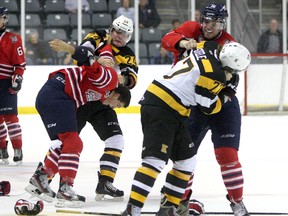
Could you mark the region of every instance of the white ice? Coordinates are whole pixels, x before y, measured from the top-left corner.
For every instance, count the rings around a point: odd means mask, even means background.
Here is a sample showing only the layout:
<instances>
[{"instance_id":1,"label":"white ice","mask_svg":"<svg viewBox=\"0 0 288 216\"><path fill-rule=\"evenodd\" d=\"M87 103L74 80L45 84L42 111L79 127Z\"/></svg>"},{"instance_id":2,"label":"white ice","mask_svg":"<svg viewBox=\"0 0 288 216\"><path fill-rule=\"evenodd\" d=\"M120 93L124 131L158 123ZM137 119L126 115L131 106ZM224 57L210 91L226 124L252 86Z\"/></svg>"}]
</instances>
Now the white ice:
<instances>
[{"instance_id":1,"label":"white ice","mask_svg":"<svg viewBox=\"0 0 288 216\"><path fill-rule=\"evenodd\" d=\"M239 157L242 164L245 179L244 194L244 202L249 212L278 213L288 213L288 129L288 116L243 116L242 121L242 131ZM101 203L94 201L95 189L97 182L97 170L99 170L99 159L103 151L104 146L90 125L86 126L81 134L84 144L79 171L76 178L74 188L80 194L86 196L87 201L81 211L102 212L118 212L123 211L128 200L134 173L141 163L142 134L139 114L119 114L118 116L124 135L126 143L114 185L125 192L125 201L118 203ZM19 199L27 199L35 203L36 198L31 198L24 190L39 161L42 161L49 147L49 139L38 115L19 115L23 133L23 150L24 156L23 165L16 167L12 160L14 154L10 143L9 145L10 165L6 166L0 166L0 181L11 181L11 191L10 196L0 197L0 215L14 215L14 204ZM221 178L219 167L214 157L213 146L210 140L210 133L208 133L203 141L197 156L198 160L193 187L193 197L204 203L206 212L231 212L229 204L225 197L226 191ZM145 204L143 211L155 212L159 209L160 189L164 181L166 172L171 168L170 162L159 176ZM57 214L54 205L46 203L44 209L39 215L73 215L71 214ZM57 192L59 177L52 181L51 187Z\"/></svg>"}]
</instances>

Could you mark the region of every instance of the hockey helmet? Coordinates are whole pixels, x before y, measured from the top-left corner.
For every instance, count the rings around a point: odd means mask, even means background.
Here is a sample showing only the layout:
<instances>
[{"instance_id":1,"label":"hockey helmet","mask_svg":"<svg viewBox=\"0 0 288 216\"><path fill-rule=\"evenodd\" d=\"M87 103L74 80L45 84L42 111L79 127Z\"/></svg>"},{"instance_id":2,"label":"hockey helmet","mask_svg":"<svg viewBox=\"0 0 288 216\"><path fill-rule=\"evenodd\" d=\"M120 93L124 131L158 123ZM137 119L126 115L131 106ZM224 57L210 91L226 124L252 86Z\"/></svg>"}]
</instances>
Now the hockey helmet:
<instances>
[{"instance_id":1,"label":"hockey helmet","mask_svg":"<svg viewBox=\"0 0 288 216\"><path fill-rule=\"evenodd\" d=\"M233 73L237 73L246 70L249 65L250 65L251 59L251 55L249 51L246 47L239 43L235 42L229 42L231 43L227 43L223 46L221 52L220 50L219 58L222 64L222 66L228 68Z\"/></svg>"},{"instance_id":2,"label":"hockey helmet","mask_svg":"<svg viewBox=\"0 0 288 216\"><path fill-rule=\"evenodd\" d=\"M112 26L111 24L110 33L114 28L117 31L122 33L128 36L126 43L128 43L132 36L133 32L133 22L132 20L128 18L123 15L121 15L113 21Z\"/></svg>"},{"instance_id":3,"label":"hockey helmet","mask_svg":"<svg viewBox=\"0 0 288 216\"><path fill-rule=\"evenodd\" d=\"M218 21L224 24L224 29L226 26L226 25L228 14L226 7L224 4L220 4L212 3L206 6L202 12L201 17L201 23L205 20L209 20Z\"/></svg>"}]
</instances>

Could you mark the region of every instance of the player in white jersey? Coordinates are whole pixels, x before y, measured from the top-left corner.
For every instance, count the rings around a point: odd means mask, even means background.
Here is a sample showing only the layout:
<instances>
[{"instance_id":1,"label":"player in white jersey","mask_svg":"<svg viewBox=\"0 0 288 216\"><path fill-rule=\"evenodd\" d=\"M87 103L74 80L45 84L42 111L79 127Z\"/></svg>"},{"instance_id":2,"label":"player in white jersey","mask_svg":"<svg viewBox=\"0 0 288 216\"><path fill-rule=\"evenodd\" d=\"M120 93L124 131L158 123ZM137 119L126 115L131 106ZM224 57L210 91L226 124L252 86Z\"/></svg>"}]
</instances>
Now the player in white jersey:
<instances>
[{"instance_id":1,"label":"player in white jersey","mask_svg":"<svg viewBox=\"0 0 288 216\"><path fill-rule=\"evenodd\" d=\"M197 107L203 112L207 114L214 114L220 111L222 106L229 98L225 92L226 82L232 78L232 74L247 68L251 60L250 52L242 45L234 42L224 45L222 49L218 43L213 41L198 43L196 49L191 50L189 56L179 62L165 75L163 79L154 80L147 89L143 97L139 103L141 104L141 121L144 137L142 155L142 166L138 168L135 174L128 204L126 209L122 215L125 216L129 215L136 216L140 215L146 199L150 192L158 176L165 166L170 158L173 162L173 166L166 176L166 181L163 190L163 196L159 210L156 215L161 216L165 215L169 216L178 215L176 211L178 206L185 191L189 178L195 167L195 157L197 149L194 146L188 130L188 118L192 107Z\"/></svg>"}]
</instances>

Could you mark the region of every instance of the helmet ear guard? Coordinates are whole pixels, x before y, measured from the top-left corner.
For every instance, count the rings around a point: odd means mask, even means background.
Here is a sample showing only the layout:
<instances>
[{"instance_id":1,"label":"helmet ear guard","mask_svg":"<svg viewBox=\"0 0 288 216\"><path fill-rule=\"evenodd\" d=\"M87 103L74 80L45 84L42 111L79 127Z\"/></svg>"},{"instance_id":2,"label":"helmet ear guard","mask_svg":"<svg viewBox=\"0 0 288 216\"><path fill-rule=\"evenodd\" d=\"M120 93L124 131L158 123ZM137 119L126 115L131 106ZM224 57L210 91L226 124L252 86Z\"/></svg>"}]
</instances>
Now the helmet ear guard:
<instances>
[{"instance_id":1,"label":"helmet ear guard","mask_svg":"<svg viewBox=\"0 0 288 216\"><path fill-rule=\"evenodd\" d=\"M249 51L246 47L239 43L235 42L231 42L225 44L220 52L219 57L223 67L227 69L232 73L237 73L243 71L247 69L251 62L251 55Z\"/></svg>"}]
</instances>

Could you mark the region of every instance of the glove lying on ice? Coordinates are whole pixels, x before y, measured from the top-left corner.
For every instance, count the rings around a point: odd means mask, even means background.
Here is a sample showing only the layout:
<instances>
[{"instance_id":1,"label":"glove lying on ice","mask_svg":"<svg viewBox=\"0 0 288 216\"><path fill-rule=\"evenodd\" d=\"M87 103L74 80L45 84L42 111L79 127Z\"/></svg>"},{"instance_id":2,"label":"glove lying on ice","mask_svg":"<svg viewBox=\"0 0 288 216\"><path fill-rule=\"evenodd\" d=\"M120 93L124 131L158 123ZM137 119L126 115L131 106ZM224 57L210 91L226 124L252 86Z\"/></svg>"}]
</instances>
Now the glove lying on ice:
<instances>
[{"instance_id":1,"label":"glove lying on ice","mask_svg":"<svg viewBox=\"0 0 288 216\"><path fill-rule=\"evenodd\" d=\"M191 200L189 200L189 215L200 215L205 213L204 206L204 204L197 200L193 199Z\"/></svg>"},{"instance_id":2,"label":"glove lying on ice","mask_svg":"<svg viewBox=\"0 0 288 216\"><path fill-rule=\"evenodd\" d=\"M19 92L22 86L23 77L22 76L18 74L14 74L12 77L12 82L11 84L13 85L9 88L9 92L12 94L15 94Z\"/></svg>"},{"instance_id":3,"label":"glove lying on ice","mask_svg":"<svg viewBox=\"0 0 288 216\"><path fill-rule=\"evenodd\" d=\"M35 204L23 199L21 199L17 201L14 207L14 210L17 215L36 215L40 213L43 210L44 206L43 202L41 201L39 201Z\"/></svg>"},{"instance_id":4,"label":"glove lying on ice","mask_svg":"<svg viewBox=\"0 0 288 216\"><path fill-rule=\"evenodd\" d=\"M9 194L10 192L10 190L11 186L9 181L1 181L0 184L0 196L4 196Z\"/></svg>"}]
</instances>

